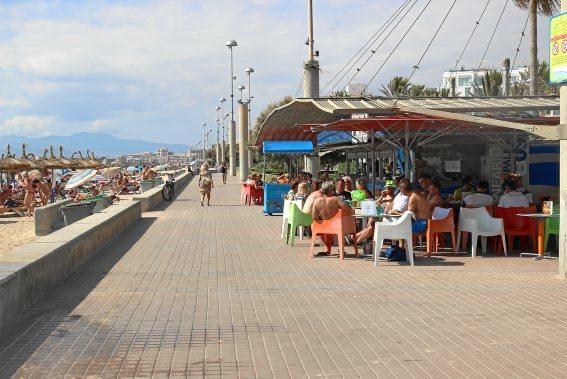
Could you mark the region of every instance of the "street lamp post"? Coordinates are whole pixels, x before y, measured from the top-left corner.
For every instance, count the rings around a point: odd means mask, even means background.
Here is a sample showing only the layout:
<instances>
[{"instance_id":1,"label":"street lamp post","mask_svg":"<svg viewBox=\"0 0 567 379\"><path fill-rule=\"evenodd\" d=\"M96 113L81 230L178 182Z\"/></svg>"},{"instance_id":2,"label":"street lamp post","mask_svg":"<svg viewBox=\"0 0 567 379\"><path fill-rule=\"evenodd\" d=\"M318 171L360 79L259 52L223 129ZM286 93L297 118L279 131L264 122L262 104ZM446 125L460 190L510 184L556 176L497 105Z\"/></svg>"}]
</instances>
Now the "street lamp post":
<instances>
[{"instance_id":1,"label":"street lamp post","mask_svg":"<svg viewBox=\"0 0 567 379\"><path fill-rule=\"evenodd\" d=\"M249 134L249 143L253 142L252 141L252 131L251 120L252 122L251 113L251 102L253 97L251 94L251 74L255 72L253 68L249 67L245 69L245 72L248 76L248 112ZM253 163L253 150L249 149L248 153L249 167L252 167Z\"/></svg>"},{"instance_id":2,"label":"street lamp post","mask_svg":"<svg viewBox=\"0 0 567 379\"><path fill-rule=\"evenodd\" d=\"M243 92L246 87L244 85L240 85L238 88L238 89L240 93L240 101L242 104L243 100Z\"/></svg>"},{"instance_id":3,"label":"street lamp post","mask_svg":"<svg viewBox=\"0 0 567 379\"><path fill-rule=\"evenodd\" d=\"M202 124L203 130L203 159L206 163L206 134L205 130L206 126L206 123L204 123Z\"/></svg>"},{"instance_id":4,"label":"street lamp post","mask_svg":"<svg viewBox=\"0 0 567 379\"><path fill-rule=\"evenodd\" d=\"M225 121L226 117L224 116L222 118L222 139L221 152L222 162L225 162L226 158L225 151ZM224 115L224 103L226 102L226 99L223 97L219 99L219 100L221 104L221 115Z\"/></svg>"},{"instance_id":5,"label":"street lamp post","mask_svg":"<svg viewBox=\"0 0 567 379\"><path fill-rule=\"evenodd\" d=\"M222 107L218 106L216 107L217 115L216 121L217 125L217 135L216 154L216 159L217 165L220 165L221 161L220 154L220 112L221 108Z\"/></svg>"},{"instance_id":6,"label":"street lamp post","mask_svg":"<svg viewBox=\"0 0 567 379\"><path fill-rule=\"evenodd\" d=\"M231 118L229 130L229 145L230 157L229 161L230 165L230 176L236 176L236 127L234 119L234 80L236 79L234 75L233 58L233 48L239 45L237 43L235 40L228 40L225 45L229 48L230 52L231 88Z\"/></svg>"}]
</instances>

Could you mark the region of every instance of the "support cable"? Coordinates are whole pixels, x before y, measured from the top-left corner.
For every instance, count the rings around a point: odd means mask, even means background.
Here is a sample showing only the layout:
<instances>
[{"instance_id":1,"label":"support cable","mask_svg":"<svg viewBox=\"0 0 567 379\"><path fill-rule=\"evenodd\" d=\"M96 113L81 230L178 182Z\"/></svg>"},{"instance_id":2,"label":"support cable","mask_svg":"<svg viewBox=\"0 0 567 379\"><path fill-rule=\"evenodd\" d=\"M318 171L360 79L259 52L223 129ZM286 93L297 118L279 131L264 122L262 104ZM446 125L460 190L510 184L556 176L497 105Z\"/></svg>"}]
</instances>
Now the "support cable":
<instances>
[{"instance_id":1,"label":"support cable","mask_svg":"<svg viewBox=\"0 0 567 379\"><path fill-rule=\"evenodd\" d=\"M394 48L386 58L382 64L374 74L366 85L362 92L365 92L368 87L376 77L385 65L393 55L415 25L429 6L432 0L429 0L417 16L398 42Z\"/></svg>"},{"instance_id":2,"label":"support cable","mask_svg":"<svg viewBox=\"0 0 567 379\"><path fill-rule=\"evenodd\" d=\"M456 71L458 66L462 59L462 58L472 39L475 34L478 27L491 1L492 0L487 0L487 1L478 20L476 21L472 31L459 56L452 71L451 72L448 80L445 84L443 89L445 89L450 82L453 76Z\"/></svg>"},{"instance_id":3,"label":"support cable","mask_svg":"<svg viewBox=\"0 0 567 379\"><path fill-rule=\"evenodd\" d=\"M517 58L520 51L520 47L525 36L525 32L528 24L529 16L529 11L527 16L526 19L523 30L522 30L519 42L515 52L515 54L511 68L512 69L514 69Z\"/></svg>"},{"instance_id":4,"label":"support cable","mask_svg":"<svg viewBox=\"0 0 567 379\"><path fill-rule=\"evenodd\" d=\"M402 18L398 20L395 26L389 31L381 42L376 47L371 50L372 54L365 60L361 66L356 68L356 72L354 74L347 83L348 86L369 62L378 50L386 41L389 37L394 31L400 25L404 18L408 15L410 10L417 4L416 0L410 7L402 17ZM342 76L344 77L347 73Z\"/></svg>"},{"instance_id":5,"label":"support cable","mask_svg":"<svg viewBox=\"0 0 567 379\"><path fill-rule=\"evenodd\" d=\"M453 0L453 2L435 32L433 36L429 42L426 48L416 64L413 66L413 70L408 78L408 83L410 82L413 77L415 73L420 67L420 65L425 56L430 48L432 44L435 40L440 31L455 5L457 0ZM399 93L397 97L396 95L396 100L399 96Z\"/></svg>"},{"instance_id":6,"label":"support cable","mask_svg":"<svg viewBox=\"0 0 567 379\"><path fill-rule=\"evenodd\" d=\"M379 38L379 34L385 31L391 24L399 15L408 4L412 1L416 2L418 0L406 0L380 27L371 37L351 58L341 69L340 71L336 73L334 77L330 79L320 92L322 92L328 87L329 87L334 80L350 65L348 69L338 80L329 91L330 92L337 86L344 77L360 60L371 48L375 41ZM353 61L360 53L360 55L353 64Z\"/></svg>"},{"instance_id":7,"label":"support cable","mask_svg":"<svg viewBox=\"0 0 567 379\"><path fill-rule=\"evenodd\" d=\"M486 56L488 50L490 46L498 28L504 13L506 9L509 2L509 0L506 0L504 6L501 11L497 22L491 36L487 46L479 63L478 70L480 70Z\"/></svg>"}]
</instances>

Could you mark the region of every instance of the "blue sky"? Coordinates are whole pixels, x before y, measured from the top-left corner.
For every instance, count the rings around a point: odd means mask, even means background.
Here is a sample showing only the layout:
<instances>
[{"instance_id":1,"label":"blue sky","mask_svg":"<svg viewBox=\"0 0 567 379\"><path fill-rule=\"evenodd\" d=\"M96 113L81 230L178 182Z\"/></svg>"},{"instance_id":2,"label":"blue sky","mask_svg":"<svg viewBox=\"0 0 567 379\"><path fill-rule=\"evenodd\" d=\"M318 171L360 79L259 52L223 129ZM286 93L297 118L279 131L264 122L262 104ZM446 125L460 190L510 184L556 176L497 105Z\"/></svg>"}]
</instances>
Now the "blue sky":
<instances>
[{"instance_id":1,"label":"blue sky","mask_svg":"<svg viewBox=\"0 0 567 379\"><path fill-rule=\"evenodd\" d=\"M44 135L55 134L65 135L80 131L104 132L119 137L178 143L193 144L201 139L203 121L215 129L216 107L220 97L229 98L229 53L224 44L229 39L236 39L239 45L235 50L236 86L248 83L243 70L250 65L255 69L252 79L253 115L267 104L286 95L296 95L307 51L304 42L307 36L305 0L193 1L62 1L1 1L0 6L0 111L0 134ZM315 41L320 53L322 87L341 68L403 1L315 0ZM452 67L486 1L458 0L454 9L412 81L438 87L444 69ZM379 85L396 75L408 76L452 2L448 0L432 0L421 19L369 88L377 94ZM513 57L525 19L525 13L515 8L511 0L485 61L487 67L498 67L503 57ZM467 67L477 67L505 0L493 0L461 64ZM382 63L414 16L415 10L360 73L357 81L366 82ZM539 18L540 57L547 56L547 19ZM528 62L527 36L522 44L517 66ZM415 11L423 8L428 0L416 0Z\"/></svg>"}]
</instances>

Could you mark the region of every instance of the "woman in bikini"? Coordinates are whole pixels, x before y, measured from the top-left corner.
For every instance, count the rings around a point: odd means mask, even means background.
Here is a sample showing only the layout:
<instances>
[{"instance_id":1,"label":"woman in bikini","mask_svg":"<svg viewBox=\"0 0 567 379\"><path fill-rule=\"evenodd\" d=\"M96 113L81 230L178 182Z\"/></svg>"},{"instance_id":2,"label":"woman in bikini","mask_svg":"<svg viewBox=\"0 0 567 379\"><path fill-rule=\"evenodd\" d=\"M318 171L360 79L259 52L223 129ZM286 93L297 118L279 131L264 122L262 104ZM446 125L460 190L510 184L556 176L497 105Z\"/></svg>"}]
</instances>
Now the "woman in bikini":
<instances>
[{"instance_id":1,"label":"woman in bikini","mask_svg":"<svg viewBox=\"0 0 567 379\"><path fill-rule=\"evenodd\" d=\"M20 186L22 187L25 192L24 197L24 205L28 211L27 216L33 216L34 208L33 204L35 193L33 183L27 172L23 172L21 176Z\"/></svg>"}]
</instances>

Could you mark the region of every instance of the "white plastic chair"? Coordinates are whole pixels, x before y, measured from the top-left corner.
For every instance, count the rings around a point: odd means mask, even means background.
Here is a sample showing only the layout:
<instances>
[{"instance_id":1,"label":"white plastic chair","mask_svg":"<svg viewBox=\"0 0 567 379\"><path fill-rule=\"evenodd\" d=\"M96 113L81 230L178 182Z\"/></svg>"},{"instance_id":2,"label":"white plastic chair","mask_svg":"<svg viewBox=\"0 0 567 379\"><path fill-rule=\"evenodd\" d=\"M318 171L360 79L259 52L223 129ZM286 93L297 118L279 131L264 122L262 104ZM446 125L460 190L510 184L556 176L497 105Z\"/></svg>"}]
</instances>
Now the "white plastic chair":
<instances>
[{"instance_id":1,"label":"white plastic chair","mask_svg":"<svg viewBox=\"0 0 567 379\"><path fill-rule=\"evenodd\" d=\"M283 211L283 215L281 231L281 239L285 239L287 235L288 224L289 204L292 202L296 204L301 210L302 206L302 201L300 200L291 200L285 199L284 202ZM301 225L299 228L299 232L300 240L303 240L303 233L304 229Z\"/></svg>"},{"instance_id":2,"label":"white plastic chair","mask_svg":"<svg viewBox=\"0 0 567 379\"><path fill-rule=\"evenodd\" d=\"M502 240L503 248L505 256L507 256L507 250L503 219L491 217L485 207L480 207L478 208L462 208L460 209L457 239L457 247L460 247L461 237L463 232L471 233L472 258L476 257L476 252L479 236L481 237L482 251L484 255L486 253L487 237L500 235Z\"/></svg>"},{"instance_id":3,"label":"white plastic chair","mask_svg":"<svg viewBox=\"0 0 567 379\"><path fill-rule=\"evenodd\" d=\"M380 253L384 239L401 240L406 240L406 253L407 261L413 266L414 266L412 228L412 212L406 211L398 220L391 222L375 222L374 241L374 266L377 266Z\"/></svg>"}]
</instances>

